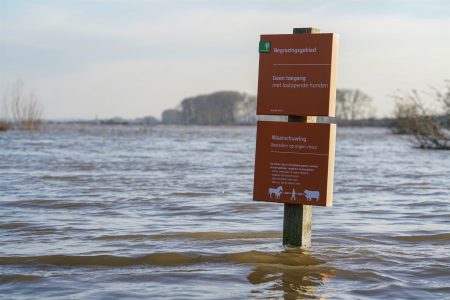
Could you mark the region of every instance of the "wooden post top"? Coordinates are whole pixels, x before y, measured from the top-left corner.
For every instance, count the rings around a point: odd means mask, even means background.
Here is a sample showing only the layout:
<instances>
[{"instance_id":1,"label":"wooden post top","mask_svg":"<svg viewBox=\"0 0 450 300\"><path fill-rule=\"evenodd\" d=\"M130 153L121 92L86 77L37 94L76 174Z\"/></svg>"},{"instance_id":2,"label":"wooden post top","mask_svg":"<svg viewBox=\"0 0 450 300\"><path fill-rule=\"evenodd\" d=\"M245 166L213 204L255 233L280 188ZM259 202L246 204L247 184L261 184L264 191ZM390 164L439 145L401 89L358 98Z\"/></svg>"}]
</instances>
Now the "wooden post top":
<instances>
[{"instance_id":1,"label":"wooden post top","mask_svg":"<svg viewBox=\"0 0 450 300\"><path fill-rule=\"evenodd\" d=\"M320 29L316 28L311 28L312 27L308 28L293 28L293 34L307 34L320 33Z\"/></svg>"}]
</instances>

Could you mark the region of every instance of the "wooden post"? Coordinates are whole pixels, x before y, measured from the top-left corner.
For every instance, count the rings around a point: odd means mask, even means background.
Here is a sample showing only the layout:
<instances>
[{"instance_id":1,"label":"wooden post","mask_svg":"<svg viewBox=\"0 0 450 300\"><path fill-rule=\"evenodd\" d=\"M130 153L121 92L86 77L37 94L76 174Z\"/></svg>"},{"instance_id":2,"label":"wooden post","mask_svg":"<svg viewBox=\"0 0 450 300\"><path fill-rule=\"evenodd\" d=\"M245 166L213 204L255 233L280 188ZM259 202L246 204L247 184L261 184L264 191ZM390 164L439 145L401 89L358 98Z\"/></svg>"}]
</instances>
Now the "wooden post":
<instances>
[{"instance_id":1,"label":"wooden post","mask_svg":"<svg viewBox=\"0 0 450 300\"><path fill-rule=\"evenodd\" d=\"M306 248L311 246L312 218L312 206L310 205L284 204L283 242L283 245L293 247L302 247ZM316 123L316 117L306 116L288 116L288 122L301 122ZM319 33L321 30L314 28L293 28L293 34L308 34Z\"/></svg>"}]
</instances>

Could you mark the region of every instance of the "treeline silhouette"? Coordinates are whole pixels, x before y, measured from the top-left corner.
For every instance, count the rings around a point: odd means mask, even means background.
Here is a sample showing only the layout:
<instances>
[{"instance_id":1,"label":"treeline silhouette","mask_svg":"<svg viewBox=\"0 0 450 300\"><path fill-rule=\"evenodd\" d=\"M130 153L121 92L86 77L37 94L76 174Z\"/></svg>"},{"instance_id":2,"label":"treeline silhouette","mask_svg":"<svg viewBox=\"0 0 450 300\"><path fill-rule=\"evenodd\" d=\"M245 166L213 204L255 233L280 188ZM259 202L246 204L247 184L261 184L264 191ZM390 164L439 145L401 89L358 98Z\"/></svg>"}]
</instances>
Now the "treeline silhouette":
<instances>
[{"instance_id":1,"label":"treeline silhouette","mask_svg":"<svg viewBox=\"0 0 450 300\"><path fill-rule=\"evenodd\" d=\"M184 99L180 104L178 109L171 109L163 111L161 120L163 124L176 124L199 125L221 125L244 124L252 124L256 122L256 97L247 94L234 91L221 91L210 94L197 96Z\"/></svg>"},{"instance_id":2,"label":"treeline silhouette","mask_svg":"<svg viewBox=\"0 0 450 300\"><path fill-rule=\"evenodd\" d=\"M252 124L256 123L256 97L245 93L241 93L234 91L220 91L214 93L187 98L181 101L180 105L175 109L169 109L162 112L161 121L164 124L207 125L231 125ZM338 89L336 100L336 122L339 124L361 126L361 125L370 126L370 125L377 126L384 120L375 120L375 109L372 104L372 98L362 91L355 89Z\"/></svg>"}]
</instances>

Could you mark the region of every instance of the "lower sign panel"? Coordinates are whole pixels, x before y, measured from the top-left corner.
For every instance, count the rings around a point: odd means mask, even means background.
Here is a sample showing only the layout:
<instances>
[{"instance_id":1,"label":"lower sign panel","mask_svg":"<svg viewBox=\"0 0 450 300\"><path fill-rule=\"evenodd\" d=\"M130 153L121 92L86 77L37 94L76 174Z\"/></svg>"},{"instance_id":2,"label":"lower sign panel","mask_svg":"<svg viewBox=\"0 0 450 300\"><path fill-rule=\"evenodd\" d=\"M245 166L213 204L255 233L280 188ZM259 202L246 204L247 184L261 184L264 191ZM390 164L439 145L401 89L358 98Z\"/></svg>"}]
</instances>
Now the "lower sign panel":
<instances>
[{"instance_id":1,"label":"lower sign panel","mask_svg":"<svg viewBox=\"0 0 450 300\"><path fill-rule=\"evenodd\" d=\"M269 122L259 121L257 125L257 135L253 199L257 201L264 201L297 204L325 206L331 206L333 195L334 156L335 148L336 124L282 122Z\"/></svg>"}]
</instances>

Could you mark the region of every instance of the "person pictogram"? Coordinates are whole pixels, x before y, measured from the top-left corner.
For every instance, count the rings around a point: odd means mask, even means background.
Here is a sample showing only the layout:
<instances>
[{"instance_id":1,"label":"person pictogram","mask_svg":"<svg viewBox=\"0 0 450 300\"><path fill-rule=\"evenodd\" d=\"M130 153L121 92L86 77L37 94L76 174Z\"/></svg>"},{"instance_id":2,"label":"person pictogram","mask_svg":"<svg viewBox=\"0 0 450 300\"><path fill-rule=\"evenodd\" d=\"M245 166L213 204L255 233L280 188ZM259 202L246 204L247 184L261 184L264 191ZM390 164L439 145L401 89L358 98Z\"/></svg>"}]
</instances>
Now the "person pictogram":
<instances>
[{"instance_id":1,"label":"person pictogram","mask_svg":"<svg viewBox=\"0 0 450 300\"><path fill-rule=\"evenodd\" d=\"M291 194L291 200L296 200L296 193L294 187Z\"/></svg>"}]
</instances>

